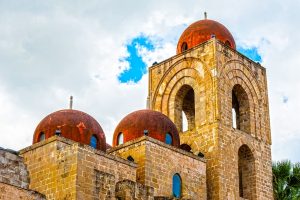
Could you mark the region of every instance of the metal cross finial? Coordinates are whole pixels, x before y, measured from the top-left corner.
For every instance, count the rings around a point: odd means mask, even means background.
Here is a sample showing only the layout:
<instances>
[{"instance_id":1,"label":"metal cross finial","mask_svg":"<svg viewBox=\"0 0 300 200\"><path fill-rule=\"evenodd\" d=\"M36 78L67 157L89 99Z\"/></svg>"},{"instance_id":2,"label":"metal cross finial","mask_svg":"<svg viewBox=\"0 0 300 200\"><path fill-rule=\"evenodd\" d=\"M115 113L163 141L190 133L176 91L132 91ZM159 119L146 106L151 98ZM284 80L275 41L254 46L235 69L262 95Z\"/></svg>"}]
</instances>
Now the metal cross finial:
<instances>
[{"instance_id":1,"label":"metal cross finial","mask_svg":"<svg viewBox=\"0 0 300 200\"><path fill-rule=\"evenodd\" d=\"M207 12L204 12L204 19L207 19Z\"/></svg>"},{"instance_id":2,"label":"metal cross finial","mask_svg":"<svg viewBox=\"0 0 300 200\"><path fill-rule=\"evenodd\" d=\"M73 105L73 96L70 96L70 101L69 108L72 109Z\"/></svg>"}]
</instances>

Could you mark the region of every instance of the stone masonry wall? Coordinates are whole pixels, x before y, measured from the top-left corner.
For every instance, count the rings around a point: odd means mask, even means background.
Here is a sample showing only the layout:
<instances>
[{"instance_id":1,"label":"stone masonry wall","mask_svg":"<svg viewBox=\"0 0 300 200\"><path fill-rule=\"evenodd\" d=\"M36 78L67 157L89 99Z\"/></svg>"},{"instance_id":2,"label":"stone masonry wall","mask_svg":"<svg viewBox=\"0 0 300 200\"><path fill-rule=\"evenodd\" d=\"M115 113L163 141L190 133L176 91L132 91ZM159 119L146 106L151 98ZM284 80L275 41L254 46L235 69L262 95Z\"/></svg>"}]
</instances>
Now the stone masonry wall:
<instances>
[{"instance_id":1,"label":"stone masonry wall","mask_svg":"<svg viewBox=\"0 0 300 200\"><path fill-rule=\"evenodd\" d=\"M134 159L134 163L138 163L138 166L136 172L136 181L142 184L145 184L145 179L146 173L145 168L146 154L146 150L145 141L142 141L141 144L133 145L129 145L133 143L129 142L127 142L127 143L123 145L119 145L119 148L113 148L108 151L108 153L110 153L114 155L119 156L125 159L126 159L130 156ZM125 146L124 147L124 148L121 147Z\"/></svg>"},{"instance_id":2,"label":"stone masonry wall","mask_svg":"<svg viewBox=\"0 0 300 200\"><path fill-rule=\"evenodd\" d=\"M106 153L98 151L96 153L93 148L87 147L89 148L78 148L78 160L77 183L77 199L112 199L112 200L117 197L123 199L150 199L153 192L151 188L136 184L136 164L115 156L106 154Z\"/></svg>"},{"instance_id":3,"label":"stone masonry wall","mask_svg":"<svg viewBox=\"0 0 300 200\"><path fill-rule=\"evenodd\" d=\"M23 161L23 158L17 155L17 152L14 152L3 149L0 148L0 182L6 183L12 185L23 188L28 189L29 182L28 173L28 172L25 165Z\"/></svg>"},{"instance_id":4,"label":"stone masonry wall","mask_svg":"<svg viewBox=\"0 0 300 200\"><path fill-rule=\"evenodd\" d=\"M56 136L49 139L26 148L20 151L20 154L23 158L29 172L30 179L30 183L29 188L37 191L45 195L47 199L63 199L67 200L72 199L76 199L76 187L77 165L76 146L68 144L67 142L63 141L56 140Z\"/></svg>"},{"instance_id":5,"label":"stone masonry wall","mask_svg":"<svg viewBox=\"0 0 300 200\"><path fill-rule=\"evenodd\" d=\"M42 195L37 192L18 187L4 183L0 182L0 200L44 200L46 199L44 195Z\"/></svg>"},{"instance_id":6,"label":"stone masonry wall","mask_svg":"<svg viewBox=\"0 0 300 200\"><path fill-rule=\"evenodd\" d=\"M109 199L113 200L117 198L127 200L150 200L153 195L153 189L136 183L136 164L115 156L109 155L102 151L96 150L89 146L80 144L58 136L54 136L44 141L36 144L20 151L28 168L30 179L31 181L29 187L46 195L47 199L65 199L63 200L75 199L96 200Z\"/></svg>"},{"instance_id":7,"label":"stone masonry wall","mask_svg":"<svg viewBox=\"0 0 300 200\"><path fill-rule=\"evenodd\" d=\"M175 104L181 100L176 99L181 97L176 94L184 87L189 86L194 89L195 107L195 124L193 129L180 133L180 138L181 144L186 144L190 146L194 155L203 152L207 161L207 189L208 199L239 199L238 150L243 145L247 145L254 157L254 168L255 184L251 187L255 187L255 195L252 199L273 199L272 191L271 148L271 139L269 109L266 74L266 70L263 67L247 58L241 54L227 47L214 38L210 40L153 66L149 70L149 105L151 109L159 111L169 116L172 121L178 123L176 119L181 111L181 106ZM236 130L232 128L232 89L236 84L240 85L245 91L249 100L249 119L242 119L248 121L247 133L240 130Z\"/></svg>"},{"instance_id":8,"label":"stone masonry wall","mask_svg":"<svg viewBox=\"0 0 300 200\"><path fill-rule=\"evenodd\" d=\"M200 152L204 154L207 160L206 171L207 189L208 199L223 199L218 196L220 188L220 175L218 165L219 161L218 154L218 131L219 125L218 121L219 117L218 100L216 87L217 81L216 75L215 46L215 40L213 39L187 51L185 53L176 55L169 59L149 68L149 91L150 105L151 109L165 113L175 123L178 114L182 113L181 106L175 104L180 101L181 96L177 95L183 87L189 86L194 90L195 116L195 123L194 128L180 134L180 140L181 144L186 144L190 146L193 152L196 156ZM177 129L181 130L177 121Z\"/></svg>"},{"instance_id":9,"label":"stone masonry wall","mask_svg":"<svg viewBox=\"0 0 300 200\"><path fill-rule=\"evenodd\" d=\"M138 169L144 172L140 178L138 175L138 181L144 182L146 185L154 188L154 196L158 198L159 197L172 198L172 178L175 173L181 174L182 182L182 199L191 199L195 200L206 199L206 164L202 159L189 153L146 136L142 137L142 138L132 141L111 149L110 152L121 156L121 157L126 158L130 154L138 165Z\"/></svg>"},{"instance_id":10,"label":"stone masonry wall","mask_svg":"<svg viewBox=\"0 0 300 200\"><path fill-rule=\"evenodd\" d=\"M269 107L267 85L266 74L266 70L257 63L254 62L242 55L226 47L220 43L216 43L216 54L218 77L218 91L220 116L219 139L219 155L220 159L219 168L221 174L226 174L226 179L221 182L219 193L220 196L225 196L229 199L240 198L239 188L244 188L244 197L250 200L253 199L265 200L273 198L271 159L271 136L269 114ZM250 127L246 130L239 130L232 127L232 89L237 85L243 89L248 101L249 107L247 112L249 113L248 122ZM247 147L251 153L254 160L254 165L250 166L252 162L248 161L247 170L251 169L250 177L247 177L247 180L239 181L239 175L246 179L245 174L238 174L238 165L241 160L237 152L243 147ZM245 194L247 190L251 190L252 195ZM246 182L254 182L250 185Z\"/></svg>"}]
</instances>

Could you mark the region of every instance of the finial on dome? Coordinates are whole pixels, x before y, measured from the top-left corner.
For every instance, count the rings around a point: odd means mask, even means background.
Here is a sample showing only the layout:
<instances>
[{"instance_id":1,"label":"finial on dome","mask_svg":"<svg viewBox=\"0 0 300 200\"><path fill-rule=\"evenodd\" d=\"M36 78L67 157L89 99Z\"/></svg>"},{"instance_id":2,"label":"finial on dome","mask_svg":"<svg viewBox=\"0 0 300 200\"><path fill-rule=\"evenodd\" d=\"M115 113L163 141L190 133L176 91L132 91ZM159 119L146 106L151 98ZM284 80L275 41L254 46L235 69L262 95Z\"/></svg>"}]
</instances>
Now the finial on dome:
<instances>
[{"instance_id":1,"label":"finial on dome","mask_svg":"<svg viewBox=\"0 0 300 200\"><path fill-rule=\"evenodd\" d=\"M206 21L207 17L207 12L205 10L204 14L204 18Z\"/></svg>"},{"instance_id":2,"label":"finial on dome","mask_svg":"<svg viewBox=\"0 0 300 200\"><path fill-rule=\"evenodd\" d=\"M72 111L73 103L73 96L70 96L70 100L69 109L71 109Z\"/></svg>"}]
</instances>

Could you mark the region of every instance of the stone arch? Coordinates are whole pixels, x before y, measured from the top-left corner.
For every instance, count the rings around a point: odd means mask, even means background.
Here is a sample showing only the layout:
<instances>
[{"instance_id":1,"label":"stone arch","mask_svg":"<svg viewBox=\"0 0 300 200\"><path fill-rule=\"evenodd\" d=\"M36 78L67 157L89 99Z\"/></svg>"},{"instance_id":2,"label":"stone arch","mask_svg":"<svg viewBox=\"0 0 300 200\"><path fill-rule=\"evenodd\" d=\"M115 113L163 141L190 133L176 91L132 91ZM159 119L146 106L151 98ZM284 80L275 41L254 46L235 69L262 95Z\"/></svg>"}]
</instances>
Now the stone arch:
<instances>
[{"instance_id":1,"label":"stone arch","mask_svg":"<svg viewBox=\"0 0 300 200\"><path fill-rule=\"evenodd\" d=\"M233 127L237 129L241 130L247 133L250 133L250 108L248 95L240 84L237 84L233 86L232 91L232 101L231 99L232 105L232 119Z\"/></svg>"},{"instance_id":2,"label":"stone arch","mask_svg":"<svg viewBox=\"0 0 300 200\"><path fill-rule=\"evenodd\" d=\"M256 149L249 140L242 137L241 137L236 140L231 142L234 143L233 147L233 151L236 152L238 152L239 148L243 145L247 145L251 151L253 155L255 160L258 160L259 159L258 154Z\"/></svg>"},{"instance_id":3,"label":"stone arch","mask_svg":"<svg viewBox=\"0 0 300 200\"><path fill-rule=\"evenodd\" d=\"M257 116L259 112L258 111L259 109L257 105L258 105L258 100L254 93L253 92L250 85L241 78L239 77L234 77L231 79L229 79L230 83L229 88L227 92L227 96L228 96L230 100L229 104L226 104L230 107L232 107L232 90L233 92L235 86L239 85L242 88L248 99L247 102L248 103L247 107L247 115L248 119L247 128L245 129L239 129L253 136L254 137L260 138L259 131L257 131L261 128L259 123L255 123L253 122L258 122L260 120ZM228 117L230 118L232 122L232 115Z\"/></svg>"},{"instance_id":4,"label":"stone arch","mask_svg":"<svg viewBox=\"0 0 300 200\"><path fill-rule=\"evenodd\" d=\"M238 186L239 193L239 197L246 199L255 199L256 189L256 179L255 181L256 176L255 163L255 159L253 154L250 148L245 144L244 144L239 148L238 153L238 182L239 188Z\"/></svg>"},{"instance_id":5,"label":"stone arch","mask_svg":"<svg viewBox=\"0 0 300 200\"><path fill-rule=\"evenodd\" d=\"M188 135L184 134L181 134L180 137L181 144L183 144L187 145L192 149L189 151L195 155L197 155L201 154L205 155L209 152L207 150L203 148L203 145L201 145L202 141L201 142L202 138L203 137L191 139Z\"/></svg>"},{"instance_id":6,"label":"stone arch","mask_svg":"<svg viewBox=\"0 0 300 200\"><path fill-rule=\"evenodd\" d=\"M195 94L194 89L190 86L186 84L181 86L181 88L177 91L174 103L174 121L179 131L182 132L183 130L183 118L182 113L184 112L185 115L187 119L188 125L188 130L193 130L195 127Z\"/></svg>"},{"instance_id":7,"label":"stone arch","mask_svg":"<svg viewBox=\"0 0 300 200\"><path fill-rule=\"evenodd\" d=\"M205 78L204 73L204 69L186 68L182 68L182 66L179 66L175 74L170 74L170 76L167 76L166 81L161 86L158 90L160 90L160 95L153 99L154 104L154 109L160 111L168 116L174 122L176 121L175 105L174 103L176 99L176 95L183 85L187 85L191 87L194 91L195 103L195 110L198 110L195 113L195 125L191 127L196 127L200 125L205 123L206 117L206 106L205 100L208 96L213 94L213 90L212 83L210 80L211 76L208 77L209 80L204 80ZM214 104L210 106L215 108L216 101L209 101L209 104ZM181 126L178 125L177 129L181 130ZM216 111L213 111L212 114L216 114Z\"/></svg>"},{"instance_id":8,"label":"stone arch","mask_svg":"<svg viewBox=\"0 0 300 200\"><path fill-rule=\"evenodd\" d=\"M182 69L166 83L164 90L164 92L162 95L161 100L160 102L156 102L158 106L159 105L160 105L159 109L166 112L167 115L169 113L169 109L165 109L164 111L164 108L168 108L167 107L171 99L171 95L173 94L175 90L180 89L181 86L186 85L187 85L193 88L194 91L196 91L197 87L201 81L202 82L204 81L194 72L197 70L190 68L184 68L186 69ZM175 97L174 99L171 100L175 100Z\"/></svg>"},{"instance_id":9,"label":"stone arch","mask_svg":"<svg viewBox=\"0 0 300 200\"><path fill-rule=\"evenodd\" d=\"M163 108L168 108L167 113L171 120L176 124L179 131L181 131L181 111L182 105L179 104L184 102L184 96L180 95L181 91L188 89L193 91L194 98L192 103L193 111L193 115L192 120L188 121L190 122L188 129L188 131L192 131L196 127L200 126L200 124L204 124L206 121L206 95L207 95L205 83L199 80L198 81L191 77L182 77L174 84L172 88L170 93L166 95L166 101L163 101ZM185 113L187 116L188 117L187 113Z\"/></svg>"},{"instance_id":10,"label":"stone arch","mask_svg":"<svg viewBox=\"0 0 300 200\"><path fill-rule=\"evenodd\" d=\"M248 199L258 199L254 196L257 195L258 190L257 192L256 187L258 178L257 174L259 167L260 154L259 151L250 140L246 137L240 137L237 139L235 139L230 142L234 145L228 147L229 152L235 152L233 157L234 157L235 164L236 178L236 182L234 183L236 190L236 195L238 196L240 191L239 190L240 183L238 182L240 181L239 176L239 151L242 146L247 146L248 150L250 151L252 155L251 167L253 174L252 172L252 177L251 184L252 184L251 188L251 192L253 192L252 196L253 197Z\"/></svg>"},{"instance_id":11,"label":"stone arch","mask_svg":"<svg viewBox=\"0 0 300 200\"><path fill-rule=\"evenodd\" d=\"M262 99L262 94L261 90L260 85L257 80L254 73L252 72L250 68L240 61L238 60L231 60L227 62L220 68L220 82L223 82L221 83L227 82L224 80L230 80L237 77L243 80L249 88L253 97L253 99L256 103Z\"/></svg>"},{"instance_id":12,"label":"stone arch","mask_svg":"<svg viewBox=\"0 0 300 200\"><path fill-rule=\"evenodd\" d=\"M151 100L151 108L155 110L158 110L166 114L167 114L167 110L166 112L163 111L162 106L163 96L171 92L172 87L178 80L179 79L183 77L191 77L197 80L197 81L202 80L205 78L207 82L211 83L212 82L212 78L210 72L205 65L201 60L197 58L190 57L188 58L184 58L176 62L168 68L168 69L160 80L157 87L153 94L153 96ZM169 90L166 91L167 87Z\"/></svg>"},{"instance_id":13,"label":"stone arch","mask_svg":"<svg viewBox=\"0 0 300 200\"><path fill-rule=\"evenodd\" d=\"M262 104L262 95L261 90L253 72L250 69L250 68L241 62L236 60L232 60L224 64L220 70L220 84L224 89L224 95L227 96L230 101L226 105L231 107L232 95L232 88L237 84L241 85L247 94L249 101L249 106L251 111L250 118L251 123L249 132L253 137L257 137L260 140L263 136L261 130L263 120L260 115L262 107L261 102ZM232 116L227 116L228 120L232 118ZM231 110L231 108L222 108L227 110ZM227 124L231 126L233 124Z\"/></svg>"}]
</instances>

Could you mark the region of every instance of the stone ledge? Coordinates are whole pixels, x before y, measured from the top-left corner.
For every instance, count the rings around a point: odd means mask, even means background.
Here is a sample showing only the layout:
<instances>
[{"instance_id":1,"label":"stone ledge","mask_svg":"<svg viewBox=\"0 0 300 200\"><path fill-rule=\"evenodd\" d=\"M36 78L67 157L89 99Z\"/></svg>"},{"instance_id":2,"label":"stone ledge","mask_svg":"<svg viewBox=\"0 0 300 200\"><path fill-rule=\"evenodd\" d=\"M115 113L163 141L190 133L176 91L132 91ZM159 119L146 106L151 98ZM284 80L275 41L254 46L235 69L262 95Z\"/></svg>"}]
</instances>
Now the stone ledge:
<instances>
[{"instance_id":1,"label":"stone ledge","mask_svg":"<svg viewBox=\"0 0 300 200\"><path fill-rule=\"evenodd\" d=\"M32 145L20 150L19 153L19 154L23 154L29 151L31 151L38 148L51 143L57 141L59 141L66 144L72 145L73 144L77 142L61 137L57 136L53 136L43 141L33 144Z\"/></svg>"},{"instance_id":2,"label":"stone ledge","mask_svg":"<svg viewBox=\"0 0 300 200\"><path fill-rule=\"evenodd\" d=\"M147 136L143 136L143 137L138 138L134 140L130 141L112 148L107 151L108 154L113 153L113 152L123 148L128 147L141 142L146 141L153 143L176 152L192 158L203 162L206 163L206 159L205 158L201 158L197 156L190 152L188 152L179 148L166 144L160 141L153 138Z\"/></svg>"},{"instance_id":3,"label":"stone ledge","mask_svg":"<svg viewBox=\"0 0 300 200\"><path fill-rule=\"evenodd\" d=\"M15 155L18 155L19 153L19 152L11 149L7 149L0 147L0 151L3 151L11 153Z\"/></svg>"},{"instance_id":4,"label":"stone ledge","mask_svg":"<svg viewBox=\"0 0 300 200\"><path fill-rule=\"evenodd\" d=\"M76 145L80 148L87 151L91 152L97 155L102 156L115 161L128 165L132 167L137 167L137 164L134 163L117 156L108 154L106 152L99 150L93 148L88 145L82 144L63 137L57 136L53 136L45 140L34 144L19 151L20 157L23 154L36 149L43 146L56 142L60 142L70 146L72 145Z\"/></svg>"}]
</instances>

